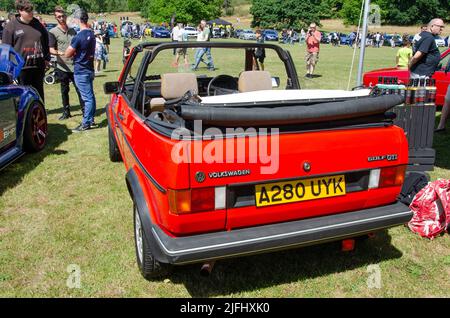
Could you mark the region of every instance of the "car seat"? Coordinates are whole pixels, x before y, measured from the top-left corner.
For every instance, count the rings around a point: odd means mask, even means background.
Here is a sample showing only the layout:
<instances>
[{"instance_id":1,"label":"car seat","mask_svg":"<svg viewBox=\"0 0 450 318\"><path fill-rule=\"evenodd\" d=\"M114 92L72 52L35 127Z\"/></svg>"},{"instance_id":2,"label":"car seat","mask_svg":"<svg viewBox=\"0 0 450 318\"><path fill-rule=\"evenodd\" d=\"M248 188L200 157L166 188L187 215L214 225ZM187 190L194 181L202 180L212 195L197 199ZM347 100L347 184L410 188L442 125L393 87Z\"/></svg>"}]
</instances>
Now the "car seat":
<instances>
[{"instance_id":1,"label":"car seat","mask_svg":"<svg viewBox=\"0 0 450 318\"><path fill-rule=\"evenodd\" d=\"M247 92L263 90L272 90L272 81L271 74L267 71L245 71L240 74L238 82L238 86L239 92Z\"/></svg>"},{"instance_id":2,"label":"car seat","mask_svg":"<svg viewBox=\"0 0 450 318\"><path fill-rule=\"evenodd\" d=\"M194 73L167 73L161 75L161 98L151 98L150 104L151 112L164 110L164 106L167 100L181 98L186 92L190 91L194 94L198 94L198 89L197 78Z\"/></svg>"}]
</instances>

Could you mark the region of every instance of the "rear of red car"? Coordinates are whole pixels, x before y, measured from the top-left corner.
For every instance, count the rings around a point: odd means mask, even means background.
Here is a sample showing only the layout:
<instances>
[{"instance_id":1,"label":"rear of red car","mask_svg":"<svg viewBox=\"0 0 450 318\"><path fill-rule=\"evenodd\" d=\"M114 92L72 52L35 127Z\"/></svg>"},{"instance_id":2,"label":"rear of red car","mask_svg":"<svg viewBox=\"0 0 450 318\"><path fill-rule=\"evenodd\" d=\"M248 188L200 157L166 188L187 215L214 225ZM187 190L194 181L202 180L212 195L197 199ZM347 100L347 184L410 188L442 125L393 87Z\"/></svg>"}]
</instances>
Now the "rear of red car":
<instances>
[{"instance_id":1,"label":"rear of red car","mask_svg":"<svg viewBox=\"0 0 450 318\"><path fill-rule=\"evenodd\" d=\"M281 131L268 129L247 131L243 129L218 137L173 139L159 136L150 148L158 148L158 156L153 158L153 165L163 169L158 172L148 168L154 179L162 189L158 189L149 180L144 196L147 202L135 202L148 212L142 213L141 218L151 215L147 234L156 259L161 263L182 264L312 244L356 236L405 223L410 219L412 214L409 208L396 200L403 184L408 156L408 146L402 129L390 124L371 124L358 126L294 131ZM132 183L133 176L128 173L128 184ZM150 134L159 134L148 127ZM162 161L167 163L165 167L161 166ZM145 174L140 174L140 178L145 178Z\"/></svg>"},{"instance_id":2,"label":"rear of red car","mask_svg":"<svg viewBox=\"0 0 450 318\"><path fill-rule=\"evenodd\" d=\"M200 150L203 157L201 161L189 163L189 189L168 189L169 211L170 218L162 226L174 236L183 236L194 233L209 232L217 230L212 224L205 224L201 227L196 226L202 219L223 210L223 230L228 230L323 216L385 205L394 203L402 185L408 157L407 146L403 130L395 126L385 127L289 133L276 135L241 137L208 141L180 141L193 159ZM226 163L226 156L232 149L236 155L240 150L242 158L234 157L231 163ZM252 155L252 148L263 147L268 149L264 153L256 151ZM206 157L213 150L222 154L211 158ZM224 162L215 162L214 159L223 159Z\"/></svg>"}]
</instances>

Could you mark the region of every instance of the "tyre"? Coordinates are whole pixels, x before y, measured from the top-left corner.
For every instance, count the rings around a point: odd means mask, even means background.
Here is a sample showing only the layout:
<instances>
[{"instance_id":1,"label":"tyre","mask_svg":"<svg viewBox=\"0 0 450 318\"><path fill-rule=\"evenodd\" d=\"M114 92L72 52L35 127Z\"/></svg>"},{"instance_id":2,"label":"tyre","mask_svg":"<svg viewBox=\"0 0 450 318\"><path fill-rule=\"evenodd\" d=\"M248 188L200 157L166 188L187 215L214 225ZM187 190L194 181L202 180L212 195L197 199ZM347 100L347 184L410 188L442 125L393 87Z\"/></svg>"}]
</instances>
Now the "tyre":
<instances>
[{"instance_id":1,"label":"tyre","mask_svg":"<svg viewBox=\"0 0 450 318\"><path fill-rule=\"evenodd\" d=\"M29 108L26 117L24 130L23 137L23 142L24 150L28 152L37 152L43 149L46 143L48 134L48 127L46 113L44 106L40 102L34 101Z\"/></svg>"},{"instance_id":2,"label":"tyre","mask_svg":"<svg viewBox=\"0 0 450 318\"><path fill-rule=\"evenodd\" d=\"M112 129L108 123L108 130L109 150L109 157L112 162L118 162L122 161L121 153L120 152Z\"/></svg>"},{"instance_id":3,"label":"tyre","mask_svg":"<svg viewBox=\"0 0 450 318\"><path fill-rule=\"evenodd\" d=\"M146 237L146 232L143 227L138 210L137 206L138 205L134 204L134 224L135 244L137 263L140 271L142 275L145 279L150 280L164 276L170 273L171 265L158 262L154 257L147 242Z\"/></svg>"}]
</instances>

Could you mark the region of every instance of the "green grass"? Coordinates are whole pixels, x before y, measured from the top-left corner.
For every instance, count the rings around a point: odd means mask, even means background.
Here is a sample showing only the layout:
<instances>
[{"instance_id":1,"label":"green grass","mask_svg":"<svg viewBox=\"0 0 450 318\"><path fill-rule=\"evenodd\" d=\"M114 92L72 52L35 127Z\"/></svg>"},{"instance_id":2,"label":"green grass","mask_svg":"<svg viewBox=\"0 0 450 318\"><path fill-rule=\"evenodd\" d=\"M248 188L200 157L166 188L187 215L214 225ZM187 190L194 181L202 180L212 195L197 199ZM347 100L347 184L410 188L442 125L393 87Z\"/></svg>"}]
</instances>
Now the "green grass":
<instances>
[{"instance_id":1,"label":"green grass","mask_svg":"<svg viewBox=\"0 0 450 318\"><path fill-rule=\"evenodd\" d=\"M141 277L135 262L132 215L132 205L124 180L125 170L122 163L111 163L108 158L107 133L104 107L109 98L103 94L102 85L105 81L116 80L121 69L121 39L112 39L110 63L107 70L94 81L98 107L96 121L101 127L82 134L72 134L70 130L78 125L81 115L75 93L71 92L74 117L67 121L57 121L61 111L59 85L45 86L50 135L46 149L40 153L27 155L1 172L0 178L0 297L259 297L450 297L450 237L446 234L432 241L418 237L404 227L397 227L380 233L374 238L359 244L356 251L342 254L337 243L241 258L218 261L210 278L204 278L199 275L199 265L178 267L168 279L149 282ZM352 52L348 47L333 48L323 44L316 73L323 76L310 80L304 80L304 46L286 46L291 51L303 88L346 89ZM436 136L437 166L431 174L433 179L450 177L450 139L448 134ZM368 48L365 69L393 66L396 52L390 48L373 49ZM71 289L66 286L69 275L66 268L71 264L77 264L81 271L81 289ZM367 267L372 264L380 265L382 282L380 289L367 287L368 276ZM216 49L213 56L218 64L223 58Z\"/></svg>"}]
</instances>

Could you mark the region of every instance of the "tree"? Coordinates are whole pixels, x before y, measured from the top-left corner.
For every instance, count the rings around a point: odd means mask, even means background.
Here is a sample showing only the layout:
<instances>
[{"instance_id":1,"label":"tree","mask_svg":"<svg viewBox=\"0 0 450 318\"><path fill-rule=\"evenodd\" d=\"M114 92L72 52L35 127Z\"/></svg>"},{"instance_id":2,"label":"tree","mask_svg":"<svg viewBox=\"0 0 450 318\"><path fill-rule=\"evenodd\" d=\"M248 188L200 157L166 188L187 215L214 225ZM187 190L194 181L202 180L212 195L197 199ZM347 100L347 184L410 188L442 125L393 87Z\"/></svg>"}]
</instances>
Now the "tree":
<instances>
[{"instance_id":1,"label":"tree","mask_svg":"<svg viewBox=\"0 0 450 318\"><path fill-rule=\"evenodd\" d=\"M450 17L450 0L417 0L413 1L407 0L378 0L377 2L380 6L382 10L382 21L388 24L401 25L410 25L428 23L431 19L439 17L449 21Z\"/></svg>"},{"instance_id":2,"label":"tree","mask_svg":"<svg viewBox=\"0 0 450 318\"><path fill-rule=\"evenodd\" d=\"M450 6L449 0L375 0L370 3L380 5L382 24L401 25L415 25L429 22L433 18L440 17L445 20L449 20ZM358 24L361 8L362 0L344 0L343 6L341 11L341 15L344 20L344 23L354 25Z\"/></svg>"},{"instance_id":3,"label":"tree","mask_svg":"<svg viewBox=\"0 0 450 318\"><path fill-rule=\"evenodd\" d=\"M233 14L234 12L234 8L232 4L232 0L224 0L223 3L222 7L223 7L225 15L229 16Z\"/></svg>"},{"instance_id":4,"label":"tree","mask_svg":"<svg viewBox=\"0 0 450 318\"><path fill-rule=\"evenodd\" d=\"M141 14L145 17L156 23L169 22L174 14L176 15L176 21L187 23L191 23L198 24L203 19L208 20L220 17L223 0L145 0Z\"/></svg>"},{"instance_id":5,"label":"tree","mask_svg":"<svg viewBox=\"0 0 450 318\"><path fill-rule=\"evenodd\" d=\"M340 12L340 14L344 21L344 24L349 25L358 25L359 20L361 11L362 0L344 0L343 3L342 9Z\"/></svg>"},{"instance_id":6,"label":"tree","mask_svg":"<svg viewBox=\"0 0 450 318\"><path fill-rule=\"evenodd\" d=\"M13 10L14 10L14 0L0 0L0 10L4 11L9 12Z\"/></svg>"},{"instance_id":7,"label":"tree","mask_svg":"<svg viewBox=\"0 0 450 318\"><path fill-rule=\"evenodd\" d=\"M301 28L306 27L309 23L314 22L319 23L321 7L321 0L253 0L250 12L253 16L252 27L271 28Z\"/></svg>"},{"instance_id":8,"label":"tree","mask_svg":"<svg viewBox=\"0 0 450 318\"><path fill-rule=\"evenodd\" d=\"M142 8L142 1L138 0L127 0L128 4L128 10L131 11L140 11Z\"/></svg>"},{"instance_id":9,"label":"tree","mask_svg":"<svg viewBox=\"0 0 450 318\"><path fill-rule=\"evenodd\" d=\"M320 18L329 19L334 18L338 18L339 16L339 11L341 11L343 6L344 0L322 0L321 3Z\"/></svg>"}]
</instances>

